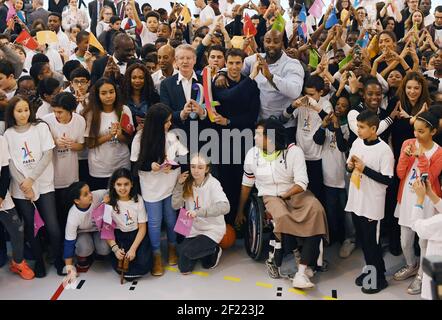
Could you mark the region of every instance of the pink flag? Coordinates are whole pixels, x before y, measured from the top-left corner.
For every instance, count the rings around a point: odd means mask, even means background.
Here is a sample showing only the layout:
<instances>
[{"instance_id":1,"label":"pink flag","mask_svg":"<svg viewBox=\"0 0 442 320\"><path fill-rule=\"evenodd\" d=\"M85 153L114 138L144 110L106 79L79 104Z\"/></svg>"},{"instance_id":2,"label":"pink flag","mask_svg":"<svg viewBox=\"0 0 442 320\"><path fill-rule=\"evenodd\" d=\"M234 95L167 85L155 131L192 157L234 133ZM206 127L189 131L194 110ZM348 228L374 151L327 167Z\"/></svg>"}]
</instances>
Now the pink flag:
<instances>
[{"instance_id":1,"label":"pink flag","mask_svg":"<svg viewBox=\"0 0 442 320\"><path fill-rule=\"evenodd\" d=\"M36 237L40 228L44 226L45 224L39 213L34 203L34 237Z\"/></svg>"},{"instance_id":2,"label":"pink flag","mask_svg":"<svg viewBox=\"0 0 442 320\"><path fill-rule=\"evenodd\" d=\"M320 19L322 16L322 10L325 5L322 0L315 0L308 12L313 16L318 19Z\"/></svg>"},{"instance_id":3,"label":"pink flag","mask_svg":"<svg viewBox=\"0 0 442 320\"><path fill-rule=\"evenodd\" d=\"M167 165L169 165L173 168L171 169L175 169L181 166L176 162L172 160L168 160L166 159L160 166L161 170L162 169Z\"/></svg>"},{"instance_id":4,"label":"pink flag","mask_svg":"<svg viewBox=\"0 0 442 320\"><path fill-rule=\"evenodd\" d=\"M180 211L174 230L176 232L187 237L190 234L193 222L193 218L187 216L187 211L185 208L181 208Z\"/></svg>"},{"instance_id":5,"label":"pink flag","mask_svg":"<svg viewBox=\"0 0 442 320\"><path fill-rule=\"evenodd\" d=\"M115 237L114 230L116 226L115 222L113 220L111 225L105 222L103 224L100 235L101 235L101 239L106 240L115 240Z\"/></svg>"},{"instance_id":6,"label":"pink flag","mask_svg":"<svg viewBox=\"0 0 442 320\"><path fill-rule=\"evenodd\" d=\"M17 15L14 5L13 6L12 2L9 2L8 5L8 9L6 21L7 22L16 15Z\"/></svg>"},{"instance_id":7,"label":"pink flag","mask_svg":"<svg viewBox=\"0 0 442 320\"><path fill-rule=\"evenodd\" d=\"M103 218L105 206L105 204L103 203L96 208L92 211L92 218L94 221L99 231L100 230L102 229L103 222Z\"/></svg>"}]
</instances>

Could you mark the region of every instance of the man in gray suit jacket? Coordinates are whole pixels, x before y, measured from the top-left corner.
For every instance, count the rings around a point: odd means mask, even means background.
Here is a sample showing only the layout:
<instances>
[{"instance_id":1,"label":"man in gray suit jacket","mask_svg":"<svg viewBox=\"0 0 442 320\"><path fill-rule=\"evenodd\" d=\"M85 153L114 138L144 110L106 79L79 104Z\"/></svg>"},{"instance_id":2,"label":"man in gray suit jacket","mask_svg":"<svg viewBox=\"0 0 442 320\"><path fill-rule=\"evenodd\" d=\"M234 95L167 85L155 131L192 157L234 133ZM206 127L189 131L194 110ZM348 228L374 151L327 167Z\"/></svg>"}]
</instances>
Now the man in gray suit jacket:
<instances>
[{"instance_id":1,"label":"man in gray suit jacket","mask_svg":"<svg viewBox=\"0 0 442 320\"><path fill-rule=\"evenodd\" d=\"M47 26L48 21L49 11L43 8L44 2L44 0L32 0L32 7L33 11L29 14L27 23L29 28L32 26L33 22L37 20L37 19L41 19Z\"/></svg>"}]
</instances>

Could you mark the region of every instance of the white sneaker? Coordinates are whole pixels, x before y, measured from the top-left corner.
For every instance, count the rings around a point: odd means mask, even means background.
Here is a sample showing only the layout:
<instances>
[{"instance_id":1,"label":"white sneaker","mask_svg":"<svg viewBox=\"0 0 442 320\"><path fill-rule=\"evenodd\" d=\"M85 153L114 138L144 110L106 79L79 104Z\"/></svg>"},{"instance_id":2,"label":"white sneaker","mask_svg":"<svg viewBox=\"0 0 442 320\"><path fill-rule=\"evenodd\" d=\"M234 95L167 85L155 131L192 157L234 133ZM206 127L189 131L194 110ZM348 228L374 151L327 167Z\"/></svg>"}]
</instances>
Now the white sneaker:
<instances>
[{"instance_id":1,"label":"white sneaker","mask_svg":"<svg viewBox=\"0 0 442 320\"><path fill-rule=\"evenodd\" d=\"M303 274L299 272L298 271L292 281L292 285L294 288L303 289L307 289L312 288L315 286L310 280L306 274Z\"/></svg>"},{"instance_id":2,"label":"white sneaker","mask_svg":"<svg viewBox=\"0 0 442 320\"><path fill-rule=\"evenodd\" d=\"M346 239L341 246L339 252L339 257L344 258L348 258L355 249L356 245L351 239Z\"/></svg>"},{"instance_id":3,"label":"white sneaker","mask_svg":"<svg viewBox=\"0 0 442 320\"><path fill-rule=\"evenodd\" d=\"M305 275L309 278L312 278L313 277L315 273L311 267L307 267L305 271Z\"/></svg>"}]
</instances>

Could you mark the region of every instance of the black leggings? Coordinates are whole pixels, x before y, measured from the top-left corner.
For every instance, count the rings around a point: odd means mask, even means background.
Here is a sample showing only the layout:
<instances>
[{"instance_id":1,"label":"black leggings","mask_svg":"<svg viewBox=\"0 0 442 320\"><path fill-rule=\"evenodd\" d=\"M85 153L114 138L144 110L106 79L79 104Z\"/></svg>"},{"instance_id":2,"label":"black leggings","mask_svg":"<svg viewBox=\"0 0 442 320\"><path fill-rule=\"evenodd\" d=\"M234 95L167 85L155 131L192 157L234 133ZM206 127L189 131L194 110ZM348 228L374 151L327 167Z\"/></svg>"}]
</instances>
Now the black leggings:
<instances>
[{"instance_id":1,"label":"black leggings","mask_svg":"<svg viewBox=\"0 0 442 320\"><path fill-rule=\"evenodd\" d=\"M55 189L55 193L56 209L58 221L62 239L64 239L67 220L69 210L67 201L68 197L68 192L69 188L63 188L61 189Z\"/></svg>"},{"instance_id":2,"label":"black leggings","mask_svg":"<svg viewBox=\"0 0 442 320\"><path fill-rule=\"evenodd\" d=\"M296 248L302 244L301 259L300 263L304 265L311 266L316 266L317 262L320 252L320 244L322 237L321 235L312 236L308 237L300 237L288 234L283 234L282 232L281 237L282 247L284 254L291 252Z\"/></svg>"},{"instance_id":3,"label":"black leggings","mask_svg":"<svg viewBox=\"0 0 442 320\"><path fill-rule=\"evenodd\" d=\"M49 236L55 259L61 259L62 255L62 242L61 233L58 221L56 209L55 195L54 191L41 195L35 204L45 224L45 228ZM34 237L34 207L31 201L20 199L13 199L17 210L24 222L25 238L30 244L36 261L43 262L42 251L41 245L38 237Z\"/></svg>"},{"instance_id":4,"label":"black leggings","mask_svg":"<svg viewBox=\"0 0 442 320\"><path fill-rule=\"evenodd\" d=\"M180 244L179 251L179 260L178 265L180 272L185 273L193 271L194 268L198 260L202 259L202 264L203 268L207 269L213 266L212 257L216 252L218 244L210 238L204 235L199 235L192 238L185 238L183 242Z\"/></svg>"},{"instance_id":5,"label":"black leggings","mask_svg":"<svg viewBox=\"0 0 442 320\"><path fill-rule=\"evenodd\" d=\"M21 263L23 260L24 231L23 224L15 208L5 211L0 211L0 221L1 223L7 231L11 240L13 259L16 263ZM3 227L2 229L0 232L3 232Z\"/></svg>"}]
</instances>

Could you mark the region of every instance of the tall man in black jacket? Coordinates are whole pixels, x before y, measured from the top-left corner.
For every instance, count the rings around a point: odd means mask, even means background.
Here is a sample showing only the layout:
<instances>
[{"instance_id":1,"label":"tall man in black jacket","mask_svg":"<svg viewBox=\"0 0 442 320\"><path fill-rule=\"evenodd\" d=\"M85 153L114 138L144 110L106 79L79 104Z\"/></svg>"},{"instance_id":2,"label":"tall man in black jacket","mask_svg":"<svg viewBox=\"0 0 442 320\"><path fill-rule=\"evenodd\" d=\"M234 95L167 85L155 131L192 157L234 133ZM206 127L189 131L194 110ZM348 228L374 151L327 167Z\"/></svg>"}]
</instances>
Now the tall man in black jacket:
<instances>
[{"instance_id":1,"label":"tall man in black jacket","mask_svg":"<svg viewBox=\"0 0 442 320\"><path fill-rule=\"evenodd\" d=\"M245 76L241 74L245 56L244 51L237 49L230 49L226 55L227 78L228 88L219 88L212 86L214 100L220 102L220 106L216 107L215 123L213 125L218 132L221 141L219 151L220 159L220 163L218 167L218 177L225 193L229 200L231 209L230 213L224 217L227 223L233 225L236 217L236 211L238 207L243 173L243 165L245 156L250 147L253 147L253 131L255 127L259 112L260 106L260 96L257 84L253 79L253 70L250 76ZM254 68L254 72L257 72L258 63ZM226 157L229 152L230 156Z\"/></svg>"}]
</instances>

